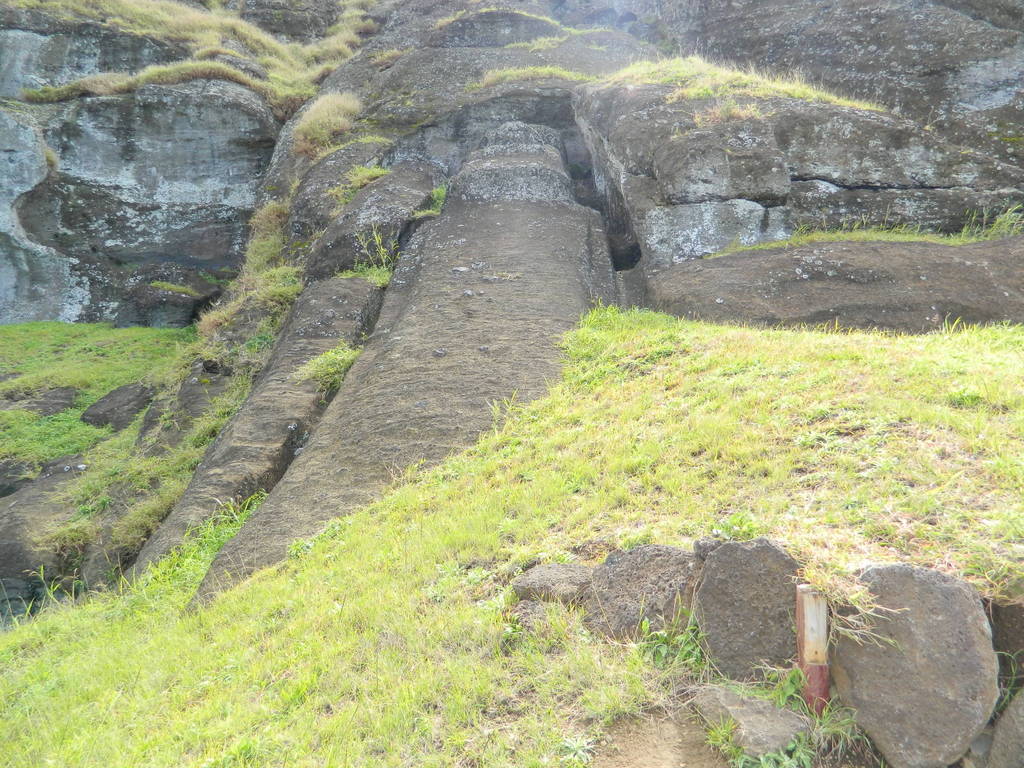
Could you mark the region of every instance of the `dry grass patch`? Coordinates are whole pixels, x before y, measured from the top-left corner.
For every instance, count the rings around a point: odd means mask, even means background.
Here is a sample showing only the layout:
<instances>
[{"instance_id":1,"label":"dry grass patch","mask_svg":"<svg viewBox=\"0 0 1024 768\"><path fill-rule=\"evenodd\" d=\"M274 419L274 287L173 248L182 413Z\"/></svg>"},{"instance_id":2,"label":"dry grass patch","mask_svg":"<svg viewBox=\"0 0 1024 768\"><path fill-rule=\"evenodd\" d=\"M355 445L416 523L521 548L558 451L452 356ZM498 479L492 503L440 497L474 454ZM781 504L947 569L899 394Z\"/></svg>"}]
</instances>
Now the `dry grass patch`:
<instances>
[{"instance_id":1,"label":"dry grass patch","mask_svg":"<svg viewBox=\"0 0 1024 768\"><path fill-rule=\"evenodd\" d=\"M327 153L341 135L352 128L354 119L362 109L362 105L358 97L351 93L332 94L321 95L300 117L294 129L295 151L310 158L315 159Z\"/></svg>"},{"instance_id":2,"label":"dry grass patch","mask_svg":"<svg viewBox=\"0 0 1024 768\"><path fill-rule=\"evenodd\" d=\"M814 102L830 103L839 106L883 112L882 107L870 102L847 98L814 86L795 75L780 75L752 69L741 70L712 63L698 56L686 57L636 63L607 78L606 82L617 83L658 84L675 86L670 100L721 99L743 97L767 98L782 97Z\"/></svg>"},{"instance_id":3,"label":"dry grass patch","mask_svg":"<svg viewBox=\"0 0 1024 768\"><path fill-rule=\"evenodd\" d=\"M486 72L480 81L467 86L467 90L475 90L509 82L553 79L580 82L595 80L595 78L584 73L555 66L535 66L531 67L497 69Z\"/></svg>"}]
</instances>

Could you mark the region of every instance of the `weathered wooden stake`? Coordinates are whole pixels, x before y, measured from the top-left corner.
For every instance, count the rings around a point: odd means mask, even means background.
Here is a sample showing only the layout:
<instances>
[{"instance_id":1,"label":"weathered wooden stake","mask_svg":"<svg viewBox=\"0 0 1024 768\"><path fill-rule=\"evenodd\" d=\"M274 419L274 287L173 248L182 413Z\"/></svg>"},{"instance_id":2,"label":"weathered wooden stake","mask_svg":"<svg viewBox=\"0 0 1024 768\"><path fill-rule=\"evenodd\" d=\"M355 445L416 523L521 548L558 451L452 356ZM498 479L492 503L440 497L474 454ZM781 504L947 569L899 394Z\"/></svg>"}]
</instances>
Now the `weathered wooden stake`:
<instances>
[{"instance_id":1,"label":"weathered wooden stake","mask_svg":"<svg viewBox=\"0 0 1024 768\"><path fill-rule=\"evenodd\" d=\"M803 697L808 706L816 713L820 715L829 699L830 679L828 661L828 605L824 597L809 585L798 585L796 595L796 621L797 631L798 665L805 675L806 681Z\"/></svg>"}]
</instances>

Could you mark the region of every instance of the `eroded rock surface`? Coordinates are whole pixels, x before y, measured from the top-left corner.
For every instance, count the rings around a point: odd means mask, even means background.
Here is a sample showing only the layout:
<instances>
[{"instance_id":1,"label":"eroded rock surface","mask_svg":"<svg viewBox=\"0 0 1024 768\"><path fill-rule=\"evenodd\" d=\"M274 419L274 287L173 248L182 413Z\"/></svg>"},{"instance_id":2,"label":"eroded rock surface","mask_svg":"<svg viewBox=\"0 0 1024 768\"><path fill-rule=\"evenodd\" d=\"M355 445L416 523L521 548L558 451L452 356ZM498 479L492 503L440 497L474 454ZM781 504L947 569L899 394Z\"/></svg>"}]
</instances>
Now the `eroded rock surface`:
<instances>
[{"instance_id":1,"label":"eroded rock surface","mask_svg":"<svg viewBox=\"0 0 1024 768\"><path fill-rule=\"evenodd\" d=\"M794 712L776 707L764 700L742 695L731 689L720 686L706 686L699 690L693 700L693 706L704 721L713 727L732 721L736 726L732 736L733 742L747 756L755 759L770 753L782 753L799 735L808 733L808 723Z\"/></svg>"},{"instance_id":2,"label":"eroded rock surface","mask_svg":"<svg viewBox=\"0 0 1024 768\"><path fill-rule=\"evenodd\" d=\"M359 278L337 278L310 285L299 298L283 328L269 360L246 401L210 447L185 492L153 536L145 544L134 565L137 573L181 543L186 530L212 516L224 501L245 498L258 490L273 488L307 438L326 401L315 381L296 379L296 371L309 360L341 344L357 346L380 310L381 289Z\"/></svg>"},{"instance_id":3,"label":"eroded rock surface","mask_svg":"<svg viewBox=\"0 0 1024 768\"><path fill-rule=\"evenodd\" d=\"M798 247L748 251L683 264L651 278L647 283L648 299L652 307L681 316L721 322L738 321L767 325L836 324L843 327L895 329L913 332L936 330L957 319L973 323L1007 321L1024 322L1024 274L1019 267L1024 256L1024 238L1016 238L956 247L931 243L840 242L811 244Z\"/></svg>"},{"instance_id":4,"label":"eroded rock surface","mask_svg":"<svg viewBox=\"0 0 1024 768\"><path fill-rule=\"evenodd\" d=\"M553 132L514 123L496 129L486 147L471 157L466 169L452 183L454 192L440 217L421 226L401 255L380 318L360 358L352 368L303 454L296 459L263 506L216 558L202 589L211 592L281 558L287 551L288 541L316 533L327 519L350 512L367 502L392 479L394 473L415 462L442 460L451 450L466 444L491 424L490 403L516 392L521 399L539 395L558 371L557 340L595 301L614 301L614 285L605 236L598 213L558 196L553 200L549 185L536 182L528 169L547 165ZM513 200L475 199L472 157L506 164L509 175L520 179ZM541 137L539 149L522 141L523 134ZM572 188L568 174L562 171L564 189Z\"/></svg>"},{"instance_id":5,"label":"eroded rock surface","mask_svg":"<svg viewBox=\"0 0 1024 768\"><path fill-rule=\"evenodd\" d=\"M522 601L554 601L569 605L580 603L586 596L590 587L593 569L583 565L568 563L550 563L534 566L512 581L512 587L518 599Z\"/></svg>"}]
</instances>

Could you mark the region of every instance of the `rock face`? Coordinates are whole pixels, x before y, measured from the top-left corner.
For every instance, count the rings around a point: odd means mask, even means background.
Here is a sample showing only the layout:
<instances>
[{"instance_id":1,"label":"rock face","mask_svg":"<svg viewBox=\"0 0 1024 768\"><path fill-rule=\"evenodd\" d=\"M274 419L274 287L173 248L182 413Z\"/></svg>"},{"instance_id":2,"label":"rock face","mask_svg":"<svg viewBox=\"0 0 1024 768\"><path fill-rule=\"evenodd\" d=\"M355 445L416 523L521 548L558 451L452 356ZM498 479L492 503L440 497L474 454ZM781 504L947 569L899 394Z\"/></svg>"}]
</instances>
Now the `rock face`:
<instances>
[{"instance_id":1,"label":"rock face","mask_svg":"<svg viewBox=\"0 0 1024 768\"><path fill-rule=\"evenodd\" d=\"M129 34L98 24L60 21L41 13L0 6L0 98L17 98L24 89L61 85L91 75L104 72L136 72L150 65L167 63L185 57L186 51L178 46L148 37Z\"/></svg>"},{"instance_id":2,"label":"rock face","mask_svg":"<svg viewBox=\"0 0 1024 768\"><path fill-rule=\"evenodd\" d=\"M841 635L831 655L833 678L840 700L856 710L856 720L893 768L944 768L962 756L987 722L996 703L998 665L987 620L979 598L969 585L935 571L904 565L873 567L861 576L883 612L872 631L880 642L858 642Z\"/></svg>"},{"instance_id":3,"label":"rock face","mask_svg":"<svg viewBox=\"0 0 1024 768\"><path fill-rule=\"evenodd\" d=\"M649 302L654 308L681 316L722 322L737 321L768 325L837 324L843 327L896 329L912 333L940 329L945 322L959 318L968 323L1024 321L1024 276L1019 267L1024 256L1024 238L1017 238L956 247L927 243L845 242L811 244L798 247L748 251L687 263L654 277L647 285Z\"/></svg>"},{"instance_id":4,"label":"rock face","mask_svg":"<svg viewBox=\"0 0 1024 768\"><path fill-rule=\"evenodd\" d=\"M117 432L129 425L138 413L146 407L152 399L154 392L152 388L137 383L122 386L112 391L91 405L82 413L81 420L88 424L98 427L110 426Z\"/></svg>"},{"instance_id":5,"label":"rock face","mask_svg":"<svg viewBox=\"0 0 1024 768\"><path fill-rule=\"evenodd\" d=\"M1014 677L1018 680L1024 680L1024 671L1021 667L1021 661L1024 657L1024 603L997 603L991 606L991 621L993 632L993 645L1000 658L1003 676L1009 679Z\"/></svg>"},{"instance_id":6,"label":"rock face","mask_svg":"<svg viewBox=\"0 0 1024 768\"><path fill-rule=\"evenodd\" d=\"M760 665L783 666L795 656L795 587L798 565L785 551L766 539L758 539L750 542L724 542L707 551L697 579L693 602L693 614L704 638L710 658L721 673L733 679L745 679L755 676Z\"/></svg>"},{"instance_id":7,"label":"rock face","mask_svg":"<svg viewBox=\"0 0 1024 768\"><path fill-rule=\"evenodd\" d=\"M911 122L883 113L833 104L780 97L753 98L733 117L721 117L717 99L678 97L671 86L612 83L581 86L573 102L583 134L595 160L595 181L606 202L611 229L635 241L647 281L687 260L700 258L733 244L746 245L787 238L800 225L830 228L856 223L877 226L905 221L944 231L959 231L977 210L1001 210L1024 195L1024 171L947 142Z\"/></svg>"},{"instance_id":8,"label":"rock face","mask_svg":"<svg viewBox=\"0 0 1024 768\"><path fill-rule=\"evenodd\" d=\"M271 490L303 444L324 407L324 396L315 381L295 379L296 370L311 359L341 344L356 346L376 318L381 299L381 290L364 280L335 278L309 286L300 296L280 334L271 357L242 408L211 445L184 494L155 534L147 541L133 566L137 573L181 543L187 529L211 517L225 500L245 498L260 489Z\"/></svg>"},{"instance_id":9,"label":"rock face","mask_svg":"<svg viewBox=\"0 0 1024 768\"><path fill-rule=\"evenodd\" d=\"M604 563L594 569L591 592L587 602L587 622L599 631L614 637L626 638L635 636L644 620L654 631L680 616L680 612L687 610L694 569L694 559L692 553L677 548L659 545L644 545L628 551L611 553Z\"/></svg>"},{"instance_id":10,"label":"rock face","mask_svg":"<svg viewBox=\"0 0 1024 768\"><path fill-rule=\"evenodd\" d=\"M808 724L796 713L778 708L764 700L743 696L730 689L719 686L707 686L699 690L693 700L693 706L704 721L712 726L733 721L736 725L732 742L749 757L756 759L766 754L783 752L798 736L808 732Z\"/></svg>"},{"instance_id":11,"label":"rock face","mask_svg":"<svg viewBox=\"0 0 1024 768\"><path fill-rule=\"evenodd\" d=\"M71 387L60 387L27 395L21 398L13 399L4 398L0 399L0 410L23 410L32 412L40 416L51 416L72 407L77 396L77 390Z\"/></svg>"},{"instance_id":12,"label":"rock face","mask_svg":"<svg viewBox=\"0 0 1024 768\"><path fill-rule=\"evenodd\" d=\"M593 302L614 300L614 284L605 236L598 214L560 196L552 200L549 184L536 182L525 169L548 163L547 151L521 141L525 132L551 141L552 133L512 124L494 128L486 147L471 155L463 171L453 180L452 189L468 190L464 195L453 194L440 217L421 225L401 255L375 329L307 446L260 508L232 541L227 543L208 574L203 590L216 590L284 556L289 539L314 534L327 519L361 507L392 478L392 472L419 460L438 461L491 424L488 403L514 392L527 399L541 393L558 370L556 340ZM513 199L475 199L475 158L507 165L509 175L520 179ZM569 175L562 171L565 188L570 188Z\"/></svg>"},{"instance_id":13,"label":"rock face","mask_svg":"<svg viewBox=\"0 0 1024 768\"><path fill-rule=\"evenodd\" d=\"M182 312L153 311L155 298L145 292L150 282L163 279L150 273L176 265L186 286L202 274L237 267L244 246L246 221L254 207L257 182L271 154L279 125L262 97L237 84L221 81L195 81L178 86L150 85L122 95L78 99L56 105L0 106L0 144L9 170L0 186L0 322L49 319L185 325L192 321L200 303L179 300ZM183 55L179 48L89 24L71 25L36 14L5 12L0 31L13 45L0 45L0 84L9 91L28 85L56 84L101 71L126 71ZM200 294L217 291L209 280Z\"/></svg>"},{"instance_id":14,"label":"rock face","mask_svg":"<svg viewBox=\"0 0 1024 768\"><path fill-rule=\"evenodd\" d=\"M715 60L728 60L774 72L800 71L809 79L844 93L876 100L975 146L985 144L1005 156L1021 160L1019 140L1024 130L1024 100L1019 89L1024 65L1024 25L1019 5L1010 0L923 0L844 0L826 5L797 0L708 0L668 3L651 0L569 0L562 7L568 23L618 24L643 37L673 43L685 51L699 50Z\"/></svg>"}]
</instances>

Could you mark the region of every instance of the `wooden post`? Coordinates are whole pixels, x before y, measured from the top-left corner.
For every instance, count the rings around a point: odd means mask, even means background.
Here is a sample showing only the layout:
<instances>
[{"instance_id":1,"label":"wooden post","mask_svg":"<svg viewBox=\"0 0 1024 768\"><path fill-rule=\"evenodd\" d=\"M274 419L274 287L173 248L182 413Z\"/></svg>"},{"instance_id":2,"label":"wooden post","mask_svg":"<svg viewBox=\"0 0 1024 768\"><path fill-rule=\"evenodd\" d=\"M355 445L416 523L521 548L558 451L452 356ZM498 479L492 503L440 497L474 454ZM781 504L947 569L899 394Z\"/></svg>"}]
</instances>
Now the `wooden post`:
<instances>
[{"instance_id":1,"label":"wooden post","mask_svg":"<svg viewBox=\"0 0 1024 768\"><path fill-rule=\"evenodd\" d=\"M828 605L824 597L809 585L797 585L796 600L796 614L798 665L806 677L806 685L802 697L812 711L820 715L829 699L830 680L828 662Z\"/></svg>"}]
</instances>

